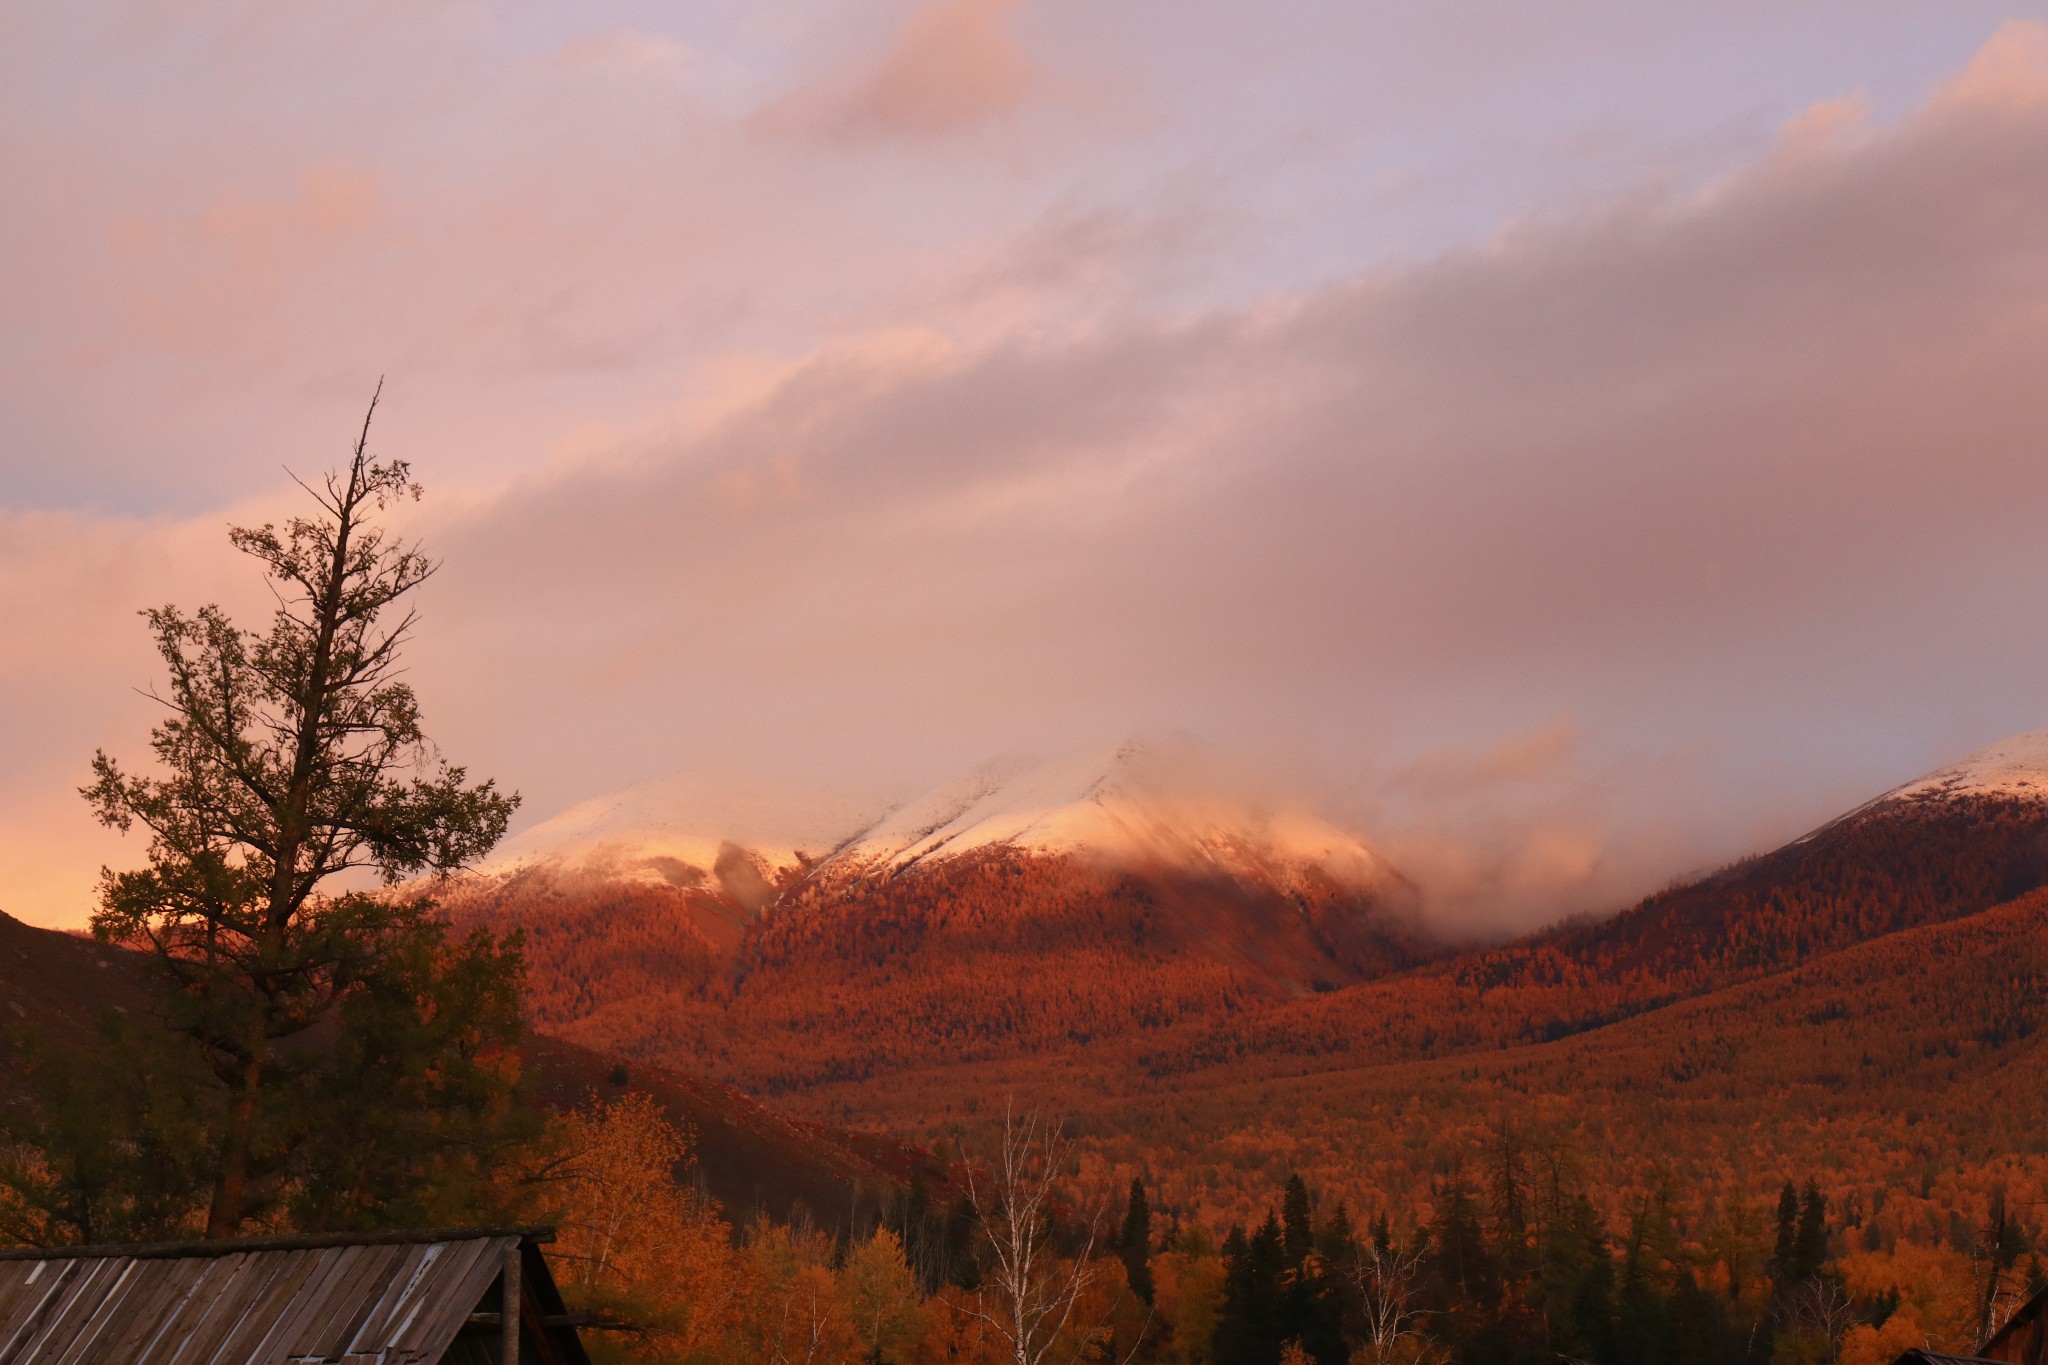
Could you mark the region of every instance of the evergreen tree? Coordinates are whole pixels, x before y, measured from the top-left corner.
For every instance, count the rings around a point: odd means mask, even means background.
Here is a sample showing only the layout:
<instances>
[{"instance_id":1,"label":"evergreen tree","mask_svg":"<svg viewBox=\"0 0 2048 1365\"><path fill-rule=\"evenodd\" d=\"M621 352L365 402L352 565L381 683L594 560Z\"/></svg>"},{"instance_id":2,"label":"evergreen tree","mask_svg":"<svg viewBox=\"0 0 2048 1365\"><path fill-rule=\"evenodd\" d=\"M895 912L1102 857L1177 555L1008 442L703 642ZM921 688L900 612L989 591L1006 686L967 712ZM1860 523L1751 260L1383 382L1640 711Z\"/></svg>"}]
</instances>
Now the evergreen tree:
<instances>
[{"instance_id":1,"label":"evergreen tree","mask_svg":"<svg viewBox=\"0 0 2048 1365\"><path fill-rule=\"evenodd\" d=\"M348 466L312 487L315 515L229 533L233 545L262 563L278 603L267 632L243 632L215 605L189 615L170 605L144 612L170 677L160 699L169 714L151 733L157 771L133 773L99 752L85 795L103 824L149 833L147 867L105 875L92 931L104 941L145 948L167 987L166 1013L200 1064L198 1088L152 1096L152 1103L184 1112L207 1186L204 1232L225 1237L272 1208L303 1224L347 1226L461 1216L491 1202L481 1171L502 1147L531 1132L536 1119L514 1091L522 964L517 943L448 936L427 898L331 890L336 876L363 869L387 881L458 868L483 855L500 837L518 800L442 761L426 736L400 657L417 618L398 604L437 567L414 545L388 537L376 514L419 491L404 463L370 460L367 415Z\"/></svg>"},{"instance_id":2,"label":"evergreen tree","mask_svg":"<svg viewBox=\"0 0 2048 1365\"><path fill-rule=\"evenodd\" d=\"M1130 1289L1149 1306L1154 1300L1154 1284L1150 1266L1151 1244L1150 1214L1145 1190L1141 1179L1134 1177L1131 1183L1128 1201L1117 1244Z\"/></svg>"},{"instance_id":3,"label":"evergreen tree","mask_svg":"<svg viewBox=\"0 0 2048 1365\"><path fill-rule=\"evenodd\" d=\"M1341 1365L1347 1356L1342 1335L1343 1300L1337 1289L1337 1267L1350 1265L1348 1218L1338 1212L1343 1224L1318 1225L1313 1216L1313 1198L1303 1178L1295 1173L1284 1186L1281 1216L1281 1285L1278 1334L1315 1361ZM1334 1228L1338 1238L1326 1247L1326 1234Z\"/></svg>"},{"instance_id":4,"label":"evergreen tree","mask_svg":"<svg viewBox=\"0 0 2048 1365\"><path fill-rule=\"evenodd\" d=\"M1791 1181L1787 1180L1781 1190L1777 1205L1774 1245L1769 1271L1775 1291L1782 1294L1802 1278L1797 1272L1797 1244L1800 1203L1798 1191Z\"/></svg>"},{"instance_id":5,"label":"evergreen tree","mask_svg":"<svg viewBox=\"0 0 2048 1365\"><path fill-rule=\"evenodd\" d=\"M1276 1365L1284 1339L1283 1277L1286 1267L1283 1233L1278 1219L1270 1212L1258 1231L1247 1238L1241 1227L1233 1227L1225 1243L1224 1299L1218 1314L1214 1340L1215 1365Z\"/></svg>"},{"instance_id":6,"label":"evergreen tree","mask_svg":"<svg viewBox=\"0 0 2048 1365\"><path fill-rule=\"evenodd\" d=\"M1656 1273L1645 1211L1638 1209L1631 1219L1631 1227L1624 1253L1616 1296L1613 1360L1618 1365L1665 1365L1672 1357L1672 1335L1668 1301L1655 1282Z\"/></svg>"},{"instance_id":7,"label":"evergreen tree","mask_svg":"<svg viewBox=\"0 0 2048 1365\"><path fill-rule=\"evenodd\" d=\"M1297 1173L1290 1176L1284 1188L1281 1212L1285 1261L1290 1268L1299 1266L1312 1249L1314 1236L1312 1201L1304 1179Z\"/></svg>"},{"instance_id":8,"label":"evergreen tree","mask_svg":"<svg viewBox=\"0 0 2048 1365\"><path fill-rule=\"evenodd\" d=\"M1355 1235L1346 1205L1339 1201L1329 1217L1316 1228L1314 1239L1316 1254L1327 1268L1350 1265L1357 1250Z\"/></svg>"},{"instance_id":9,"label":"evergreen tree","mask_svg":"<svg viewBox=\"0 0 2048 1365\"><path fill-rule=\"evenodd\" d=\"M1792 1283L1802 1282L1818 1275L1827 1260L1827 1201L1815 1179L1809 1179L1800 1202L1792 1250Z\"/></svg>"},{"instance_id":10,"label":"evergreen tree","mask_svg":"<svg viewBox=\"0 0 2048 1365\"><path fill-rule=\"evenodd\" d=\"M1540 1240L1536 1290L1539 1309L1551 1351L1567 1359L1604 1362L1613 1356L1615 1274L1607 1238L1589 1198L1581 1191L1547 1222Z\"/></svg>"},{"instance_id":11,"label":"evergreen tree","mask_svg":"<svg viewBox=\"0 0 2048 1365\"><path fill-rule=\"evenodd\" d=\"M1488 1153L1487 1188L1494 1224L1494 1247L1504 1275L1511 1280L1521 1280L1530 1270L1529 1204L1523 1148L1520 1137L1504 1118L1497 1125Z\"/></svg>"},{"instance_id":12,"label":"evergreen tree","mask_svg":"<svg viewBox=\"0 0 2048 1365\"><path fill-rule=\"evenodd\" d=\"M1437 1185L1437 1209L1429 1227L1434 1273L1445 1295L1455 1303L1489 1310L1498 1296L1498 1270L1486 1242L1478 1204L1461 1172L1454 1172Z\"/></svg>"},{"instance_id":13,"label":"evergreen tree","mask_svg":"<svg viewBox=\"0 0 2048 1365\"><path fill-rule=\"evenodd\" d=\"M1703 1286L1688 1267L1679 1271L1671 1291L1667 1316L1670 1326L1670 1360L1673 1365L1715 1365L1740 1359L1744 1342L1729 1322L1726 1301Z\"/></svg>"},{"instance_id":14,"label":"evergreen tree","mask_svg":"<svg viewBox=\"0 0 2048 1365\"><path fill-rule=\"evenodd\" d=\"M1256 1348L1253 1324L1258 1293L1248 1239L1241 1224L1233 1223L1227 1232L1221 1248L1224 1276L1222 1301L1218 1309L1212 1339L1215 1365L1234 1365L1254 1359Z\"/></svg>"}]
</instances>

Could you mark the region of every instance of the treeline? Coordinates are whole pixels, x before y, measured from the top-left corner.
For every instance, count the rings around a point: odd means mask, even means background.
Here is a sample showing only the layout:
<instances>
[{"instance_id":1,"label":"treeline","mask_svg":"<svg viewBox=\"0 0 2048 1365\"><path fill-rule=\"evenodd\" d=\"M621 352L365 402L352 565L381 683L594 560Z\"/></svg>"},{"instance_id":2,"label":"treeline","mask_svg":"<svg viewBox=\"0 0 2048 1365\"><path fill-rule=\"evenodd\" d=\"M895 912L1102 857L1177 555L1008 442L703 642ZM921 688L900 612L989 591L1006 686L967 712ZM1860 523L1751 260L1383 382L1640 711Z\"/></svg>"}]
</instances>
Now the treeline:
<instances>
[{"instance_id":1,"label":"treeline","mask_svg":"<svg viewBox=\"0 0 2048 1365\"><path fill-rule=\"evenodd\" d=\"M1093 1208L1059 1177L1068 1168L1056 1129L1015 1127L966 1164L944 1198L914 1184L873 1224L835 1230L757 1220L734 1235L719 1211L670 1178L685 1145L643 1099L631 1096L573 1117L575 1188L561 1248L578 1302L632 1320L640 1330L600 1344L607 1359L666 1365L775 1360L850 1362L1110 1361L1164 1365L1549 1365L1884 1365L1910 1346L1966 1351L2044 1281L2032 1230L1997 1201L1964 1247L1882 1244L1852 1200L1840 1206L1813 1180L1783 1182L1774 1199L1660 1183L1626 1201L1586 1184L1568 1150L1498 1129L1484 1150L1447 1165L1426 1202L1356 1216L1292 1176L1259 1222L1220 1229L1154 1210L1143 1178L1131 1179L1119 1209ZM1036 1259L1017 1265L1018 1226L1032 1231Z\"/></svg>"}]
</instances>

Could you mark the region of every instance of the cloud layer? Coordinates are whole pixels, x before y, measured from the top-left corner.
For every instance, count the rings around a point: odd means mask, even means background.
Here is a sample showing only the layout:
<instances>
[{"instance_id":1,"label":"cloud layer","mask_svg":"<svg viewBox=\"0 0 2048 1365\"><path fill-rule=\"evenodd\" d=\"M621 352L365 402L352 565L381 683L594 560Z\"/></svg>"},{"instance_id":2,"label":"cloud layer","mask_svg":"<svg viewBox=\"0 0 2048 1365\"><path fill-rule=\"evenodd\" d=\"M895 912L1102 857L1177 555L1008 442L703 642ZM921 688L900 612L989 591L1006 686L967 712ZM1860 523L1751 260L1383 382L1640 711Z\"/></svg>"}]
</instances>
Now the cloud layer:
<instances>
[{"instance_id":1,"label":"cloud layer","mask_svg":"<svg viewBox=\"0 0 2048 1365\"><path fill-rule=\"evenodd\" d=\"M680 771L899 789L943 779L999 750L1067 748L1174 731L1272 760L1385 843L1470 921L1509 924L1611 901L1800 826L1991 737L2044 723L2048 481L2048 28L2010 22L1914 107L1894 114L1830 94L1711 175L1640 175L1424 252L1284 284L1228 264L1248 239L1233 191L1162 173L1142 198L1048 199L994 231L996 191L975 169L913 215L888 196L952 158L1010 158L1021 183L1078 137L1139 137L1143 102L1103 97L1024 7L946 0L895 13L876 44L826 41L788 73L728 68L688 40L588 34L499 67L486 106L524 117L519 172L428 186L430 156L337 146L251 187L107 211L115 273L54 307L48 281L10 277L45 331L14 343L4 382L131 376L154 365L213 365L258 379L248 424L299 450L337 449L383 314L399 349L383 445L416 456L436 496L418 526L448 565L429 588L416 674L447 750L529 792L535 819L609 788ZM136 745L149 658L128 611L166 596L255 602L217 528L283 505L270 491L225 511L244 465L203 450L144 410L70 427L109 490L133 467L133 504L0 513L0 609L17 644L0 676L12 772L0 784L0 907L74 922L101 855L68 793L94 741ZM76 129L45 129L11 147L16 165L63 151ZM730 320L720 345L677 319L694 308ZM17 445L58 418L26 403ZM505 463L436 454L498 441ZM547 130L565 82L578 124Z\"/></svg>"}]
</instances>

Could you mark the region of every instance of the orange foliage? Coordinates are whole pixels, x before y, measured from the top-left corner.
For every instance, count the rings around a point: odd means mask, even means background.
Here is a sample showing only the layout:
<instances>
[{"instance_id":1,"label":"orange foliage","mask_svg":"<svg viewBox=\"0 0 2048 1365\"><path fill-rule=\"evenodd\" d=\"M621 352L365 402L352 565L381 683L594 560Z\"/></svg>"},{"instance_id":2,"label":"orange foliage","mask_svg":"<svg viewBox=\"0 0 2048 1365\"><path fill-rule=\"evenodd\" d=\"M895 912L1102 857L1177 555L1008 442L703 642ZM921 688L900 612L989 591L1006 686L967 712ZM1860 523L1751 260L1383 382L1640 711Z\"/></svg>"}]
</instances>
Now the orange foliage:
<instances>
[{"instance_id":1,"label":"orange foliage","mask_svg":"<svg viewBox=\"0 0 2048 1365\"><path fill-rule=\"evenodd\" d=\"M583 1043L718 1077L810 1118L925 1138L986 1128L1008 1095L1072 1119L1104 1190L1143 1171L1163 1210L1191 1218L1254 1218L1280 1172L1297 1169L1355 1207L1424 1200L1439 1152L1476 1139L1498 1116L1573 1139L1602 1186L1628 1198L1665 1167L1698 1189L1745 1185L1760 1198L1775 1171L1814 1171L1905 1237L1947 1242L1996 1178L2048 1199L2048 1123L2013 1097L2042 1093L2047 1069L2035 1039L2048 998L2048 900L2037 894L1990 909L2043 877L2040 808L1980 798L1880 808L1596 924L1571 924L1498 948L1433 953L1391 909L1322 892L1282 896L1110 871L1071 859L986 855L870 884L800 883L754 919L699 887L529 880L483 885L457 898L455 913L527 928L539 1024Z\"/></svg>"}]
</instances>

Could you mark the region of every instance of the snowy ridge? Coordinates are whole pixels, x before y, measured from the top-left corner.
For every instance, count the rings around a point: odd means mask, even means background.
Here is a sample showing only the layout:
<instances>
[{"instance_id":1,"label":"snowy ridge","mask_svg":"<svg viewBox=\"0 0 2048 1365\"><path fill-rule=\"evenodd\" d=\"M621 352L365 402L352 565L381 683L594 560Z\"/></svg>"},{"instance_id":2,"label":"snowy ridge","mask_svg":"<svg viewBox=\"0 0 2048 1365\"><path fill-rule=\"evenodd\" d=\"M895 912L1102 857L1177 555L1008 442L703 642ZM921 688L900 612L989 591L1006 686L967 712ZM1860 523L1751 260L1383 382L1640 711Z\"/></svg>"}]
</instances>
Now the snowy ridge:
<instances>
[{"instance_id":1,"label":"snowy ridge","mask_svg":"<svg viewBox=\"0 0 2048 1365\"><path fill-rule=\"evenodd\" d=\"M995 846L1048 855L1074 855L1123 865L1168 866L1292 887L1311 870L1341 885L1365 890L1400 879L1360 838L1307 811L1266 807L1232 792L1193 750L1126 746L1051 762L1005 761L986 765L965 778L893 807L840 794L710 786L687 778L646 783L578 804L508 840L484 871L503 874L539 865L684 885L717 885L753 903L765 888L812 876L827 880L891 875Z\"/></svg>"},{"instance_id":2,"label":"snowy ridge","mask_svg":"<svg viewBox=\"0 0 2048 1365\"><path fill-rule=\"evenodd\" d=\"M1341 883L1364 888L1392 879L1392 869L1358 838L1307 812L1262 809L1254 803L1206 789L1181 754L1166 754L1128 743L1106 757L1091 755L1048 764L996 763L892 812L834 855L820 872L865 875L903 870L997 846L1044 854L1071 854L1117 863L1163 865L1285 883L1310 866Z\"/></svg>"},{"instance_id":3,"label":"snowy ridge","mask_svg":"<svg viewBox=\"0 0 2048 1365\"><path fill-rule=\"evenodd\" d=\"M770 877L815 865L877 818L884 804L838 793L780 791L758 786L711 785L698 780L673 778L633 786L580 803L507 840L483 871L499 874L543 864L653 880L688 881L690 872L711 877L739 856Z\"/></svg>"},{"instance_id":4,"label":"snowy ridge","mask_svg":"<svg viewBox=\"0 0 2048 1365\"><path fill-rule=\"evenodd\" d=\"M1942 796L1985 795L2032 798L2048 803L2048 729L2015 735L1971 754L1964 759L1886 793L1879 802Z\"/></svg>"}]
</instances>

